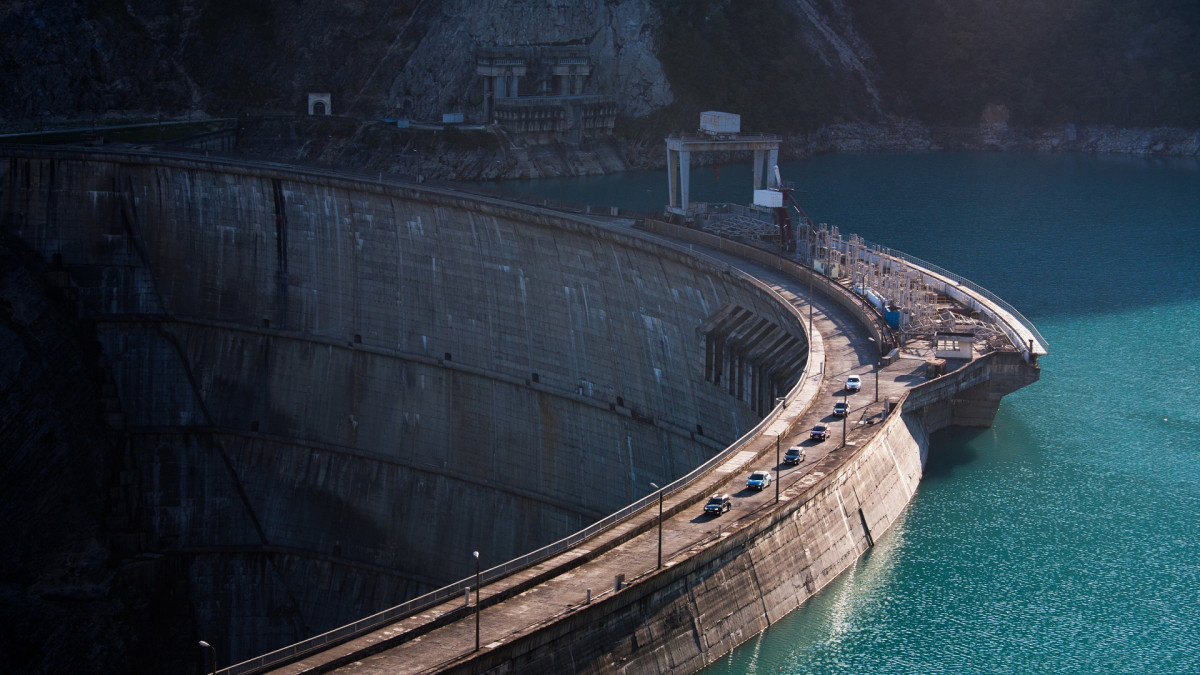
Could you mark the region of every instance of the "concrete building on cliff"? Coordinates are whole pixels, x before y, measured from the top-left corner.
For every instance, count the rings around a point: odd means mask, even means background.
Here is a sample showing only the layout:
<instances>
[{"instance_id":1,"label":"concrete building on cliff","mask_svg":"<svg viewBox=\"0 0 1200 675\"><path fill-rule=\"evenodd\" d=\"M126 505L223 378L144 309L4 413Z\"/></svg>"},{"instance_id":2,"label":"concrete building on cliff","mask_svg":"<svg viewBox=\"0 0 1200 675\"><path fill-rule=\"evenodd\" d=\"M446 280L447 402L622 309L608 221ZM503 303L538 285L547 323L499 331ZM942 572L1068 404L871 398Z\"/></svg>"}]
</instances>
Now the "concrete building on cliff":
<instances>
[{"instance_id":1,"label":"concrete building on cliff","mask_svg":"<svg viewBox=\"0 0 1200 675\"><path fill-rule=\"evenodd\" d=\"M475 56L476 72L481 79L484 123L499 123L506 131L520 135L536 144L563 140L576 146L585 138L610 135L614 126L619 107L610 95L589 92L588 78L593 70L586 47L539 46L535 47L495 47L478 49Z\"/></svg>"}]
</instances>

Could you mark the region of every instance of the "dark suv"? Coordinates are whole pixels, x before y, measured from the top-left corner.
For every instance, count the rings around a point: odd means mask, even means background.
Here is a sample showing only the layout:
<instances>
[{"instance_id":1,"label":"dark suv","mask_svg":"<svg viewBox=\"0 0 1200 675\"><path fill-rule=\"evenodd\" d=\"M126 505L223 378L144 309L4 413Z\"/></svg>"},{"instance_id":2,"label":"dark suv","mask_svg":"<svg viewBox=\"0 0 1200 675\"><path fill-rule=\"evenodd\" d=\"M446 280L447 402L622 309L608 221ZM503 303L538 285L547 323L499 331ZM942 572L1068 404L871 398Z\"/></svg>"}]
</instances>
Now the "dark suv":
<instances>
[{"instance_id":1,"label":"dark suv","mask_svg":"<svg viewBox=\"0 0 1200 675\"><path fill-rule=\"evenodd\" d=\"M731 497L727 494L717 494L712 496L704 506L705 513L719 515L731 509Z\"/></svg>"},{"instance_id":2,"label":"dark suv","mask_svg":"<svg viewBox=\"0 0 1200 675\"><path fill-rule=\"evenodd\" d=\"M786 451L783 459L786 464L798 465L804 458L804 450L798 446L793 446Z\"/></svg>"}]
</instances>

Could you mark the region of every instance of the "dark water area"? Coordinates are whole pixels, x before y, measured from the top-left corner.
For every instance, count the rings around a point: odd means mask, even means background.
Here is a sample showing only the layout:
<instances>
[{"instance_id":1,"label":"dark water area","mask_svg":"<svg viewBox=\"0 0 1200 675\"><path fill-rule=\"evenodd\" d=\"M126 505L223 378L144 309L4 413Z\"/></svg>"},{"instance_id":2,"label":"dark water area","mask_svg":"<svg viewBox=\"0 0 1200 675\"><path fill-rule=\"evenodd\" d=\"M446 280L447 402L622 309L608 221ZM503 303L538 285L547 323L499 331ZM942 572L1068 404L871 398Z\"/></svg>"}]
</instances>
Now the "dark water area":
<instances>
[{"instance_id":1,"label":"dark water area","mask_svg":"<svg viewBox=\"0 0 1200 675\"><path fill-rule=\"evenodd\" d=\"M708 673L1200 672L1200 367L1200 168L1195 161L1071 155L932 153L892 155L830 155L780 166L782 176L802 190L798 199L812 218L958 272L1007 300L1033 321L1051 345L1039 382L1005 398L991 429L949 429L935 435L922 484L905 514L858 563L806 604L710 667ZM644 172L610 177L501 184L562 199L658 212L667 201L664 172ZM693 169L692 200L749 202L750 167L731 165Z\"/></svg>"}]
</instances>

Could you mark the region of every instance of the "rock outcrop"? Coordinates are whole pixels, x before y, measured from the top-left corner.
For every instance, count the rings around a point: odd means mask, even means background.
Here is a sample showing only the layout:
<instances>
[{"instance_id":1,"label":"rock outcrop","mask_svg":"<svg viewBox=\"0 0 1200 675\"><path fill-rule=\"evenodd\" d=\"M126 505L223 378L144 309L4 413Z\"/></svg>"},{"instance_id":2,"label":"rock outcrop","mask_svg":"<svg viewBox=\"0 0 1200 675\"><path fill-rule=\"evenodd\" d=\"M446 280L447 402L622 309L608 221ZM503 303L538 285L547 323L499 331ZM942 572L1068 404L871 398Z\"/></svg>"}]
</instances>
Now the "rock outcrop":
<instances>
[{"instance_id":1,"label":"rock outcrop","mask_svg":"<svg viewBox=\"0 0 1200 675\"><path fill-rule=\"evenodd\" d=\"M559 0L491 0L483 4L475 0L449 0L441 4L439 16L426 18L426 29L407 62L392 77L383 97L375 93L373 102L360 95L353 103L356 110L382 105L389 110L408 109L416 119L438 119L443 112L464 112L469 121L482 109L482 83L476 74L474 56L477 49L495 47L586 46L594 68L584 92L615 96L623 115L638 116L671 103L672 98L668 82L654 53L654 35L661 19L649 2L614 3L594 0L566 3Z\"/></svg>"}]
</instances>

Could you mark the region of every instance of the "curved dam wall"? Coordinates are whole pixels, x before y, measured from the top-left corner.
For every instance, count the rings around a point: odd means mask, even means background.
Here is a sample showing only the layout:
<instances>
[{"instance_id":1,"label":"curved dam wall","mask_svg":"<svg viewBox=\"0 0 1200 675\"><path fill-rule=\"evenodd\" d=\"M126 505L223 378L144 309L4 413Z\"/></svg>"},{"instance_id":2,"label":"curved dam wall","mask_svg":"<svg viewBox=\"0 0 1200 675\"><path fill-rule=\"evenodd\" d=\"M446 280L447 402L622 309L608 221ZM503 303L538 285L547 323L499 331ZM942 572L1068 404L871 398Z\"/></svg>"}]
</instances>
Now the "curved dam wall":
<instances>
[{"instance_id":1,"label":"curved dam wall","mask_svg":"<svg viewBox=\"0 0 1200 675\"><path fill-rule=\"evenodd\" d=\"M912 388L866 444L830 454L817 463L797 485L787 488L780 503L767 508L749 527L738 529L674 559L671 565L527 633L468 656L439 672L457 673L562 672L587 673L687 673L701 669L791 612L858 560L900 517L917 489L928 452L930 428L944 424L948 402L993 380L1003 387L1016 382L1017 373L1029 370L1021 352L989 353L961 369Z\"/></svg>"},{"instance_id":2,"label":"curved dam wall","mask_svg":"<svg viewBox=\"0 0 1200 675\"><path fill-rule=\"evenodd\" d=\"M756 422L802 369L806 339L778 301L751 285L677 252L584 221L445 191L368 183L274 167L133 154L5 150L2 179L2 227L68 276L83 318L93 327L112 388L106 418L122 440L121 501L135 517L121 554L161 553L190 589L184 605L198 636L222 644L223 659L236 661L363 616L474 572L471 550L480 550L486 567L567 535L701 463Z\"/></svg>"},{"instance_id":3,"label":"curved dam wall","mask_svg":"<svg viewBox=\"0 0 1200 675\"><path fill-rule=\"evenodd\" d=\"M715 540L694 553L618 592L608 595L524 637L474 654L445 672L468 673L539 672L610 673L683 673L697 671L791 612L857 560L901 515L919 484L930 438L921 420L902 402L871 441L864 446L826 456L798 486L787 490L786 500L764 512L752 525Z\"/></svg>"}]
</instances>

